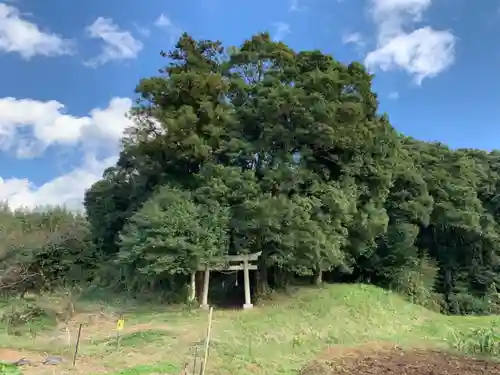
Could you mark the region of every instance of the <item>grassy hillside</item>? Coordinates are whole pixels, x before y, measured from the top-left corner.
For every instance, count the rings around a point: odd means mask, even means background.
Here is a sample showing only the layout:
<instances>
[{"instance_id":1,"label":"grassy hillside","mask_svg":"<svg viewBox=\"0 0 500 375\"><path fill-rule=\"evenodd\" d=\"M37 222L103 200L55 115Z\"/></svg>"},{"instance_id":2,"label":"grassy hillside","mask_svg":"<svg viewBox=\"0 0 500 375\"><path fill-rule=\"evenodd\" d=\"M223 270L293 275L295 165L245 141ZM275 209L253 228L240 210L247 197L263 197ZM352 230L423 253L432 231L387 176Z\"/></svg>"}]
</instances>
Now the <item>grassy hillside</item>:
<instances>
[{"instance_id":1,"label":"grassy hillside","mask_svg":"<svg viewBox=\"0 0 500 375\"><path fill-rule=\"evenodd\" d=\"M500 322L499 317L455 317L443 316L407 302L399 296L373 286L361 285L333 285L321 289L309 288L301 289L288 296L278 296L251 311L215 310L208 374L292 374L330 345L350 346L363 343L382 344L393 343L402 346L448 346L469 330L481 328L488 329ZM206 328L207 312L182 308L168 309L161 306L136 306L126 301L110 303L81 301L76 306L78 311L69 324L73 342L79 323L84 323L80 358L76 369L63 365L60 373L100 373L104 371L115 374L141 374L178 373L184 362L193 356L194 346L202 343ZM5 322L0 337L0 348L18 351L32 359L46 353L67 355L69 361L73 349L67 346L67 334L51 325L51 316L45 316L40 323L30 322L30 329L7 330ZM117 350L114 329L117 316L121 311L125 311L126 324L119 350ZM53 373L53 368L42 367L27 369L25 373ZM3 311L9 314L12 308L4 306ZM55 306L58 302L53 298L49 306Z\"/></svg>"}]
</instances>

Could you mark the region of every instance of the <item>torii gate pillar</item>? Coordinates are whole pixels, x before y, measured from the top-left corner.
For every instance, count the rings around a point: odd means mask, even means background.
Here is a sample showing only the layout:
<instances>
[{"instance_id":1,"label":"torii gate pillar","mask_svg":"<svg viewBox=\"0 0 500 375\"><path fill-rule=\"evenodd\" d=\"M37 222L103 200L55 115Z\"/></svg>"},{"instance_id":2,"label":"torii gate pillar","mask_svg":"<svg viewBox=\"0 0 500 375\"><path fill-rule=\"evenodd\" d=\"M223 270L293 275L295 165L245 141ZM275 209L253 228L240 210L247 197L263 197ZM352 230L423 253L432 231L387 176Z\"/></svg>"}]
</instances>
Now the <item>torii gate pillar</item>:
<instances>
[{"instance_id":1,"label":"torii gate pillar","mask_svg":"<svg viewBox=\"0 0 500 375\"><path fill-rule=\"evenodd\" d=\"M249 271L249 264L248 259L244 259L246 260L243 260L244 282L245 303L243 306L244 309L248 309L253 308L253 304L251 302L250 284Z\"/></svg>"}]
</instances>

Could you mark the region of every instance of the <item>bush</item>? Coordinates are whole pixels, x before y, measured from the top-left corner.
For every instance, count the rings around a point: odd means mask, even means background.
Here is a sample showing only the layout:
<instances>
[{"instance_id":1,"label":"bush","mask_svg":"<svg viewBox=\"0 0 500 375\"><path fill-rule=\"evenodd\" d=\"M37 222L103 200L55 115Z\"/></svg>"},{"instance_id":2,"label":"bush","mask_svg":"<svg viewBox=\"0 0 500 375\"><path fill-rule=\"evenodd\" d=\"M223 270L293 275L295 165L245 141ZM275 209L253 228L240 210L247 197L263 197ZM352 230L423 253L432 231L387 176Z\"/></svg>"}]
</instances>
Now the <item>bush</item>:
<instances>
[{"instance_id":1,"label":"bush","mask_svg":"<svg viewBox=\"0 0 500 375\"><path fill-rule=\"evenodd\" d=\"M432 264L431 260L426 257L414 269L410 268L403 269L399 271L392 287L395 291L406 296L411 302L425 307L433 311L441 312L444 306L443 296L433 291L433 283L436 276L436 267Z\"/></svg>"},{"instance_id":2,"label":"bush","mask_svg":"<svg viewBox=\"0 0 500 375\"><path fill-rule=\"evenodd\" d=\"M24 332L34 332L56 324L56 317L55 313L51 313L33 301L19 300L18 301L9 303L9 306L4 309L0 316L0 322L6 327L8 334L20 335Z\"/></svg>"},{"instance_id":3,"label":"bush","mask_svg":"<svg viewBox=\"0 0 500 375\"><path fill-rule=\"evenodd\" d=\"M17 326L26 324L42 317L46 315L45 311L42 308L31 302L22 302L24 303L15 304L8 309L9 310L4 311L1 317L1 321L6 324L11 325Z\"/></svg>"},{"instance_id":4,"label":"bush","mask_svg":"<svg viewBox=\"0 0 500 375\"><path fill-rule=\"evenodd\" d=\"M0 293L7 295L24 295L28 290L37 293L46 290L52 290L62 287L88 282L92 279L94 269L99 261L94 251L87 223L84 217L58 208L30 212L18 211L12 212L0 206L0 269Z\"/></svg>"},{"instance_id":5,"label":"bush","mask_svg":"<svg viewBox=\"0 0 500 375\"><path fill-rule=\"evenodd\" d=\"M498 356L500 355L500 329L496 326L488 328L480 328L469 331L469 332L453 336L452 341L452 347L457 350L464 353L475 355Z\"/></svg>"},{"instance_id":6,"label":"bush","mask_svg":"<svg viewBox=\"0 0 500 375\"><path fill-rule=\"evenodd\" d=\"M22 373L19 367L16 366L12 364L4 363L0 362L0 375L21 375Z\"/></svg>"},{"instance_id":7,"label":"bush","mask_svg":"<svg viewBox=\"0 0 500 375\"><path fill-rule=\"evenodd\" d=\"M496 312L495 305L488 299L484 297L477 297L473 295L463 292L464 293L458 293L450 296L448 309L451 313L459 315L489 315Z\"/></svg>"}]
</instances>

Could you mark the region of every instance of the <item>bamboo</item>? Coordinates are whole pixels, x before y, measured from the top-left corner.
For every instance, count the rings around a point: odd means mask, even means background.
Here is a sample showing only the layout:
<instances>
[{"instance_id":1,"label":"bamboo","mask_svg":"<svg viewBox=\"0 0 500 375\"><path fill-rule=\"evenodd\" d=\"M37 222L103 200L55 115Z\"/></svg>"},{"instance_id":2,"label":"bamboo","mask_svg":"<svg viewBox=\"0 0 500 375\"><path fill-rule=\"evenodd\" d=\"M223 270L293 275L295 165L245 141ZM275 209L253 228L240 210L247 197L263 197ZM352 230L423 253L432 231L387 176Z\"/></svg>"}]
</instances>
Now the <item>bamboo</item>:
<instances>
[{"instance_id":1,"label":"bamboo","mask_svg":"<svg viewBox=\"0 0 500 375\"><path fill-rule=\"evenodd\" d=\"M200 371L200 375L205 375L206 365L207 365L209 348L211 333L212 321L213 311L213 307L210 307L209 312L209 318L206 337L205 341L204 356Z\"/></svg>"}]
</instances>

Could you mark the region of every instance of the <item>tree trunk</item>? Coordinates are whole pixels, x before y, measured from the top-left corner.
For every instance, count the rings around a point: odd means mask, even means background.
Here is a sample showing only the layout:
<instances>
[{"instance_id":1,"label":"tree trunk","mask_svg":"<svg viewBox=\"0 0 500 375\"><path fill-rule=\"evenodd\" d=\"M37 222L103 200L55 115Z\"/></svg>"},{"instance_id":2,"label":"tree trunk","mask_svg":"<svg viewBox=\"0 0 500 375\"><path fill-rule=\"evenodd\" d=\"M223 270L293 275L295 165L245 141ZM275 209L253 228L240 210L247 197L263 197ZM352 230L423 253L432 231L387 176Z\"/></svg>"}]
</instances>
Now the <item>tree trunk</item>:
<instances>
[{"instance_id":1,"label":"tree trunk","mask_svg":"<svg viewBox=\"0 0 500 375\"><path fill-rule=\"evenodd\" d=\"M323 270L319 267L318 266L315 270L314 275L314 284L317 286L321 286L323 282Z\"/></svg>"},{"instance_id":2,"label":"tree trunk","mask_svg":"<svg viewBox=\"0 0 500 375\"><path fill-rule=\"evenodd\" d=\"M203 282L203 272L196 272L195 278L196 290L196 295L198 304L201 304L202 300Z\"/></svg>"},{"instance_id":3,"label":"tree trunk","mask_svg":"<svg viewBox=\"0 0 500 375\"><path fill-rule=\"evenodd\" d=\"M269 289L268 278L268 259L267 252L263 250L262 254L259 259L258 282L258 289L259 294L264 295L269 293L270 287Z\"/></svg>"}]
</instances>

